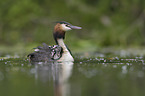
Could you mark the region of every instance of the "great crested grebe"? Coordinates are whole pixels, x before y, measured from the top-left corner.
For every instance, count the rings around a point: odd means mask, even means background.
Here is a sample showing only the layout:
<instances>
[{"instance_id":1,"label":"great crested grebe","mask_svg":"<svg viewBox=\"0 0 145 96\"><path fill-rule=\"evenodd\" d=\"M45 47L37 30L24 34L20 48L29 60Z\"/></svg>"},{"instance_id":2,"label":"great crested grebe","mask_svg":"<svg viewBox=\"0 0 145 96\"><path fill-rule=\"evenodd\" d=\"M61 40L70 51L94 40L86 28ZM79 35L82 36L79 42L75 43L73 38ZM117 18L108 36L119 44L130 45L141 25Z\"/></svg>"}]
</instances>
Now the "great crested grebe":
<instances>
[{"instance_id":1,"label":"great crested grebe","mask_svg":"<svg viewBox=\"0 0 145 96\"><path fill-rule=\"evenodd\" d=\"M63 40L65 39L65 32L73 29L81 29L81 27L75 26L74 26L71 24L67 22L63 21L59 21L59 23L58 21L54 28L53 36L55 41L57 45L49 46L44 43L43 42L43 47L40 46L34 49L36 50L32 53L27 56L30 58L30 61L35 62L51 61L55 60L60 61L74 61L74 60L69 49L68 48L65 44Z\"/></svg>"}]
</instances>

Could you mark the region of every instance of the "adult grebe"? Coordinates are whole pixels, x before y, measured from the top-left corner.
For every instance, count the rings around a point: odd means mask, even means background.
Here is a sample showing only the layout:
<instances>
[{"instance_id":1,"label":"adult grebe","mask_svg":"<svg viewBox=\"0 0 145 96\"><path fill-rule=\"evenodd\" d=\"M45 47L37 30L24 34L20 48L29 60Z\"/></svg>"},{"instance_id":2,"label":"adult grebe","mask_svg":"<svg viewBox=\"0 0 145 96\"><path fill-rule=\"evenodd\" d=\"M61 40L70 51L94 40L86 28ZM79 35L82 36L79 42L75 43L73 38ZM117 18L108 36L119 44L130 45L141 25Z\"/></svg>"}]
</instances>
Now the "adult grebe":
<instances>
[{"instance_id":1,"label":"adult grebe","mask_svg":"<svg viewBox=\"0 0 145 96\"><path fill-rule=\"evenodd\" d=\"M73 29L81 29L81 27L75 26L74 26L71 24L67 22L63 21L59 21L59 23L58 21L54 28L53 36L55 41L57 45L49 46L44 43L43 42L43 47L40 46L34 49L36 50L32 53L27 56L30 58L30 61L35 62L54 61L52 60L63 61L74 61L73 57L72 56L70 51L64 43L64 41L63 41L65 38L65 32Z\"/></svg>"}]
</instances>

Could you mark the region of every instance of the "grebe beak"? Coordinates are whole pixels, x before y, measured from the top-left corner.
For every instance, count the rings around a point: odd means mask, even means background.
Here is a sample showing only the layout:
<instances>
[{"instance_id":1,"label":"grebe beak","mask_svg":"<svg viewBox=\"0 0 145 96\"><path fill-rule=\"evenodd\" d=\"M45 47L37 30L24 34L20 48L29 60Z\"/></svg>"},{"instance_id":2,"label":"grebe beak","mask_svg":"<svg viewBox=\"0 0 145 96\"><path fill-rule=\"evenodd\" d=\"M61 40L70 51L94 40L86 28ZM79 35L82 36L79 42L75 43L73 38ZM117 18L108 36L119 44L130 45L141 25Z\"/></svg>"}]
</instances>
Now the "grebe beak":
<instances>
[{"instance_id":1,"label":"grebe beak","mask_svg":"<svg viewBox=\"0 0 145 96\"><path fill-rule=\"evenodd\" d=\"M82 27L75 26L71 25L70 28L73 29L82 29Z\"/></svg>"}]
</instances>

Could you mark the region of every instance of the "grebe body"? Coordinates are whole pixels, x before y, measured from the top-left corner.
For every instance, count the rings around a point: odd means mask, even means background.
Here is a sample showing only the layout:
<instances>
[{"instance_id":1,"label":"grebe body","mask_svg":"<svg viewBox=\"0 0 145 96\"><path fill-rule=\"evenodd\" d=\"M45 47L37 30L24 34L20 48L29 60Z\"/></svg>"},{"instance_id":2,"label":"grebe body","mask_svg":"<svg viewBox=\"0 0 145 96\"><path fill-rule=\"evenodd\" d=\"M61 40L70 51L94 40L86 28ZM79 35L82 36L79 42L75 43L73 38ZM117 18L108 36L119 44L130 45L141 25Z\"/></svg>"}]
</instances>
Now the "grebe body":
<instances>
[{"instance_id":1,"label":"grebe body","mask_svg":"<svg viewBox=\"0 0 145 96\"><path fill-rule=\"evenodd\" d=\"M75 26L73 26L73 25L69 23L64 21L60 21L59 23L58 21L54 28L53 36L55 41L57 45L49 46L47 44L43 43L43 47L39 46L36 49L35 47L35 51L32 53L28 55L28 56L30 60L30 61L35 62L53 61L55 60L56 61L74 61L74 59L71 54L70 50L68 48L65 44L64 42L66 30L67 31L74 29L81 29L81 27Z\"/></svg>"}]
</instances>

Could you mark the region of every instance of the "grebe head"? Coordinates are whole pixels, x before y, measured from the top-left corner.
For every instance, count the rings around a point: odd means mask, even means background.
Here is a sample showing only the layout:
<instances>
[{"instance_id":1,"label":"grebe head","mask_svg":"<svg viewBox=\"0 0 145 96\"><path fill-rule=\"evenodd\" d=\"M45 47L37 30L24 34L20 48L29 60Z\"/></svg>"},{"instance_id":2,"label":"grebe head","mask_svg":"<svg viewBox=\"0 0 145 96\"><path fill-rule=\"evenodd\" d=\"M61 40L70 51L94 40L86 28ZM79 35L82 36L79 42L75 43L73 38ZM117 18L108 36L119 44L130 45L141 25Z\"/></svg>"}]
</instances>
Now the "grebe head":
<instances>
[{"instance_id":1,"label":"grebe head","mask_svg":"<svg viewBox=\"0 0 145 96\"><path fill-rule=\"evenodd\" d=\"M61 25L60 26L61 30L66 31L68 31L74 29L81 29L81 27L75 26L74 26L71 24L67 22L63 21L56 22Z\"/></svg>"},{"instance_id":2,"label":"grebe head","mask_svg":"<svg viewBox=\"0 0 145 96\"><path fill-rule=\"evenodd\" d=\"M55 25L53 35L56 42L57 44L57 39L64 39L65 37L65 32L73 29L83 29L81 27L75 26L67 22L63 21L55 22L58 24Z\"/></svg>"}]
</instances>

